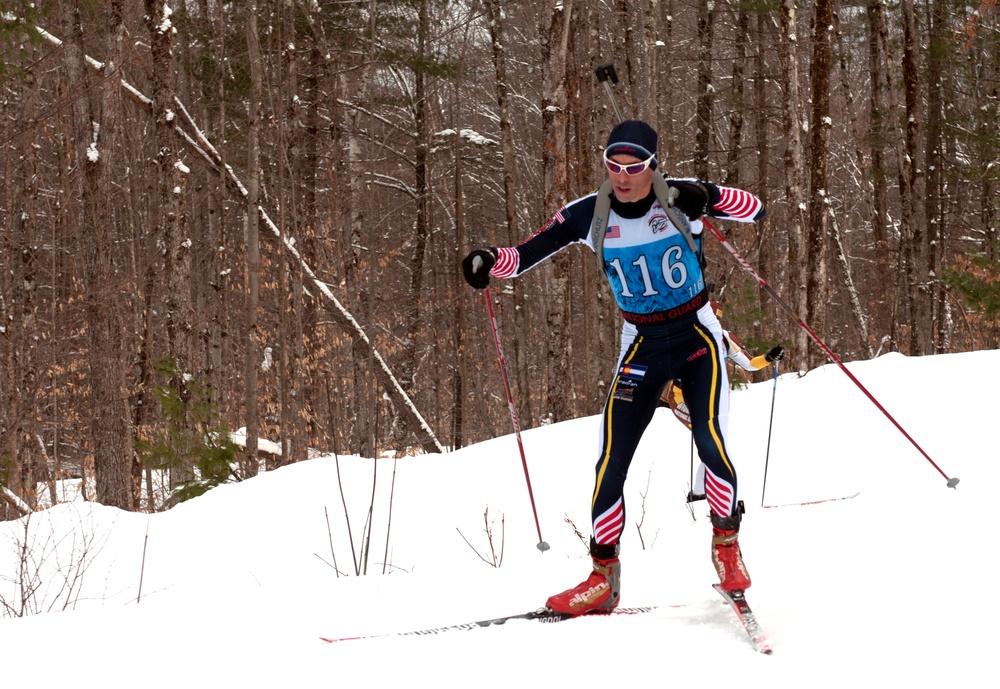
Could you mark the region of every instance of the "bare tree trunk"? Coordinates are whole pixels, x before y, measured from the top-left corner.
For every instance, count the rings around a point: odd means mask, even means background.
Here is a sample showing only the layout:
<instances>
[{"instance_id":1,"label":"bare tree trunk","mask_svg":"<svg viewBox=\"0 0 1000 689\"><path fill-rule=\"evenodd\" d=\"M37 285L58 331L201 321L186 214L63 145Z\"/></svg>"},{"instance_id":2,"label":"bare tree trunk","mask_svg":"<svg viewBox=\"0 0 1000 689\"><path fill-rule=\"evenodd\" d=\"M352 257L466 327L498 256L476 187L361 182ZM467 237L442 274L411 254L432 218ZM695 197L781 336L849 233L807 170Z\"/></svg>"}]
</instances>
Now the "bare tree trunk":
<instances>
[{"instance_id":1,"label":"bare tree trunk","mask_svg":"<svg viewBox=\"0 0 1000 689\"><path fill-rule=\"evenodd\" d=\"M131 465L133 460L131 416L128 409L125 374L128 368L124 337L121 274L116 268L113 254L115 245L114 214L109 206L107 167L113 163L112 152L116 149L111 141L121 121L121 101L117 80L111 77L93 84L84 68L83 36L78 0L65 11L64 28L66 35L65 66L70 92L82 95L71 102L74 127L73 164L78 168L78 185L76 189L82 211L79 250L83 263L87 297L88 338L93 410L92 429L97 502L129 510L134 508L131 483ZM108 6L110 31L109 58L103 69L108 75L115 74L121 62L123 29L121 1L113 0Z\"/></svg>"},{"instance_id":2,"label":"bare tree trunk","mask_svg":"<svg viewBox=\"0 0 1000 689\"><path fill-rule=\"evenodd\" d=\"M636 80L637 67L634 56L634 39L630 22L630 0L612 0L611 7L614 17L611 34L609 38L611 45L611 54L617 58L621 56L618 66L621 77L625 84L618 104L624 118L631 119L637 109L634 100L638 92ZM611 106L607 104L608 113L613 113Z\"/></svg>"},{"instance_id":3,"label":"bare tree trunk","mask_svg":"<svg viewBox=\"0 0 1000 689\"><path fill-rule=\"evenodd\" d=\"M686 72L668 56L675 46L674 33L674 11L677 0L665 0L662 34L665 46L657 51L666 66L666 73L660 93L660 100L663 104L663 112L660 118L659 139L658 145L660 158L666 160L676 160L678 153L679 131L681 127L676 126L679 103L675 95L685 81L682 75Z\"/></svg>"},{"instance_id":4,"label":"bare tree trunk","mask_svg":"<svg viewBox=\"0 0 1000 689\"><path fill-rule=\"evenodd\" d=\"M426 66L430 58L430 13L429 0L422 0L418 8L419 18L417 41L417 52L414 69L414 96L411 108L414 120L416 145L414 171L415 175L414 188L416 207L412 255L409 262L410 281L409 293L404 302L408 345L400 362L401 376L408 391L412 393L414 389L418 354L420 350L420 333L425 327L422 318L421 305L424 286L424 265L430 232L429 225L429 199L428 170L430 139L427 89L428 71Z\"/></svg>"},{"instance_id":5,"label":"bare tree trunk","mask_svg":"<svg viewBox=\"0 0 1000 689\"><path fill-rule=\"evenodd\" d=\"M503 161L503 180L505 215L508 245L514 245L523 240L518 215L517 186L516 182L517 164L509 101L509 89L507 81L506 50L504 43L505 30L500 10L501 4L499 0L485 0L492 50L494 73L494 86L499 114L499 123ZM517 341L509 343L505 351L510 352L512 344L515 364L513 375L520 408L522 423L529 424L534 419L531 396L526 392L530 389L527 382L528 370L526 358L527 348ZM518 332L527 332L527 310L524 306L523 289L514 281L508 287L513 292L514 306L513 310Z\"/></svg>"},{"instance_id":6,"label":"bare tree trunk","mask_svg":"<svg viewBox=\"0 0 1000 689\"><path fill-rule=\"evenodd\" d=\"M847 109L848 125L854 147L853 155L854 164L859 172L856 201L862 208L862 217L870 220L874 215L874 207L870 192L870 182L868 174L870 170L869 160L862 142L860 127L855 109L855 96L850 77L848 60L849 54L839 20L839 16L835 13L834 22L838 43L838 66L840 77L840 90ZM833 244L837 261L841 265L844 275L844 280L849 296L852 312L857 320L861 346L870 358L874 356L874 350L870 341L869 318L861 302L861 298L855 284L849 256L844 244L837 215L833 214L831 218ZM846 202L844 216L850 217Z\"/></svg>"},{"instance_id":7,"label":"bare tree trunk","mask_svg":"<svg viewBox=\"0 0 1000 689\"><path fill-rule=\"evenodd\" d=\"M664 50L662 41L660 37L661 27L660 19L662 14L660 7L660 0L647 0L643 5L642 11L643 33L643 60L645 76L644 80L648 95L640 106L641 118L652 126L656 131L660 133L660 97L661 93L660 72L660 57ZM591 70L588 75L593 74Z\"/></svg>"},{"instance_id":8,"label":"bare tree trunk","mask_svg":"<svg viewBox=\"0 0 1000 689\"><path fill-rule=\"evenodd\" d=\"M771 163L770 130L767 113L769 109L767 87L770 71L765 59L766 52L762 50L755 50L753 76L754 132L757 145L757 159L756 163L758 186L756 190L766 209L769 205L769 172ZM784 265L784 261L776 261L772 258L777 252L770 234L771 224L766 217L762 222L757 223L758 229L756 244L759 248L759 260L763 271L774 269L770 277L777 285L780 277L776 266ZM768 13L758 11L757 15L756 32L756 43L764 46L769 38Z\"/></svg>"},{"instance_id":9,"label":"bare tree trunk","mask_svg":"<svg viewBox=\"0 0 1000 689\"><path fill-rule=\"evenodd\" d=\"M744 98L745 70L746 64L749 60L749 48L751 44L749 12L742 3L736 3L736 25L737 29L736 46L737 53L732 65L732 81L733 95L729 119L730 125L729 152L721 181L728 186L740 187L740 166L742 155L745 102Z\"/></svg>"},{"instance_id":10,"label":"bare tree trunk","mask_svg":"<svg viewBox=\"0 0 1000 689\"><path fill-rule=\"evenodd\" d=\"M890 308L888 328L892 348L898 348L901 328L910 320L909 305L906 295L907 259L905 243L908 239L907 220L903 216L910 205L909 176L903 170L903 138L895 121L901 114L897 105L895 59L890 50L889 24L884 0L876 0L870 8L870 22L875 45L871 50L872 58L878 60L878 67L873 69L873 77L881 74L881 78L874 82L877 100L873 102L873 108L878 106L878 117L873 117L873 124L877 120L881 127L881 137L878 144L882 150L876 155L873 151L873 176L882 182L882 187L876 187L876 208L881 208L887 237L885 264L879 274L891 276L891 286L885 290L890 299ZM880 197L886 190L885 182L889 177L889 170L881 154L887 151L896 159L900 199L900 216L897 221L899 228L898 236L891 224L887 195ZM892 239L897 239L896 251L898 256L896 265L892 264Z\"/></svg>"},{"instance_id":11,"label":"bare tree trunk","mask_svg":"<svg viewBox=\"0 0 1000 689\"><path fill-rule=\"evenodd\" d=\"M216 212L210 216L216 221L209 224L209 246L220 246L222 238L226 237L227 223L227 209L225 201L226 180L225 165L220 165L217 177L220 192L212 196L210 201ZM221 382L223 371L223 339L217 328L212 328L210 335L209 379L214 390L222 391ZM222 133L226 131L227 123L225 71L220 70L215 86L215 96L218 102L218 111L215 126L220 135L220 144L217 148L220 157L225 163L227 147ZM213 32L218 37L212 53L217 64L222 64L226 51L226 18L224 9L221 4L216 3L215 14L212 19ZM231 316L224 303L216 305L215 322L222 326ZM218 270L213 270L219 292L228 298L229 290L221 290L224 279ZM214 255L211 265L217 260Z\"/></svg>"},{"instance_id":12,"label":"bare tree trunk","mask_svg":"<svg viewBox=\"0 0 1000 689\"><path fill-rule=\"evenodd\" d=\"M709 153L711 146L713 127L714 86L712 80L715 4L710 0L698 0L698 42L699 48L698 71L697 129L695 140L695 168L694 173L696 177L707 180L710 176L709 163Z\"/></svg>"},{"instance_id":13,"label":"bare tree trunk","mask_svg":"<svg viewBox=\"0 0 1000 689\"><path fill-rule=\"evenodd\" d=\"M825 332L827 317L830 195L828 173L829 166L830 114L830 78L832 59L833 0L817 0L815 7L813 50L811 69L811 148L809 209L810 213L806 255L808 263L806 320L816 332ZM810 347L808 361L810 367L818 366L825 362L825 354L816 347Z\"/></svg>"},{"instance_id":14,"label":"bare tree trunk","mask_svg":"<svg viewBox=\"0 0 1000 689\"><path fill-rule=\"evenodd\" d=\"M464 416L465 401L466 361L468 357L465 341L465 334L468 329L466 306L467 300L459 296L455 303L454 326L453 335L457 352L457 359L454 366L452 392L452 433L451 444L454 449L463 448L465 439ZM456 269L451 273L454 287L460 295L466 286L457 268L469 249L467 242L465 195L462 177L463 173L462 158L462 136L457 130L454 138L453 169L455 230L455 252L453 258L453 265ZM456 101L460 100L460 92L456 86Z\"/></svg>"},{"instance_id":15,"label":"bare tree trunk","mask_svg":"<svg viewBox=\"0 0 1000 689\"><path fill-rule=\"evenodd\" d=\"M184 234L183 190L186 185L186 175L175 157L173 129L176 117L175 94L175 70L172 54L172 30L163 21L167 0L145 0L146 18L150 36L150 50L152 61L151 83L155 124L157 180L153 203L158 236L163 237L167 283L165 319L170 356L177 362L178 377L171 383L182 394L185 387L184 376L189 373L194 362L191 340L193 317L193 307L191 299L191 275L190 242Z\"/></svg>"},{"instance_id":16,"label":"bare tree trunk","mask_svg":"<svg viewBox=\"0 0 1000 689\"><path fill-rule=\"evenodd\" d=\"M346 193L338 195L344 202L343 222L347 240L344 244L345 259L343 263L344 276L347 292L358 297L356 309L366 323L370 321L370 294L364 283L364 272L368 264L363 248L365 244L364 230L367 219L361 147L359 135L358 111L349 107L344 114L345 143L342 147L345 152L339 177L346 179ZM351 444L345 447L364 456L374 456L374 448L368 448L374 424L370 411L374 411L366 402L371 395L369 390L368 359L363 342L352 338L351 349L353 394L343 407L350 410L353 399L354 413L347 416L348 431L344 434ZM367 79L367 70L363 69L358 73L344 71L340 73L341 91L351 95L352 100L361 99Z\"/></svg>"},{"instance_id":17,"label":"bare tree trunk","mask_svg":"<svg viewBox=\"0 0 1000 689\"><path fill-rule=\"evenodd\" d=\"M325 243L318 238L325 237L323 212L317 200L322 169L328 162L325 156L325 147L330 144L327 124L321 118L321 104L323 97L321 81L325 82L325 58L319 37L310 35L306 72L302 80L304 101L300 139L301 152L299 165L302 193L297 215L301 220L305 258L319 270L324 270L330 265ZM320 373L310 367L312 348L307 342L307 333L316 332L320 309L315 301L307 298L301 273L293 270L290 275L295 317L291 352L296 360L291 378L291 391L294 398L293 439L287 462L292 463L307 460L310 439L318 440L318 383L315 379ZM324 160L321 167L321 141L323 141Z\"/></svg>"},{"instance_id":18,"label":"bare tree trunk","mask_svg":"<svg viewBox=\"0 0 1000 689\"><path fill-rule=\"evenodd\" d=\"M931 354L933 343L931 292L929 286L930 279L926 271L932 249L928 244L925 224L923 148L921 144L920 123L923 119L920 102L921 78L919 67L919 34L915 25L916 20L912 0L902 0L900 6L903 18L904 45L903 58L903 79L905 95L905 153L903 157L907 194L903 211L904 225L908 227L910 239L907 244L908 293L912 316L910 338L910 352L914 355Z\"/></svg>"},{"instance_id":19,"label":"bare tree trunk","mask_svg":"<svg viewBox=\"0 0 1000 689\"><path fill-rule=\"evenodd\" d=\"M246 324L244 329L246 350L244 371L245 381L246 433L246 455L243 462L242 472L244 477L256 476L258 472L257 456L259 431L257 376L259 333L257 323L260 272L259 217L260 153L259 149L260 109L262 86L262 61L258 36L256 7L252 5L247 10L247 42L251 75L251 90L248 108L248 145L247 158L248 174L246 206L246 282L247 288L245 312Z\"/></svg>"},{"instance_id":20,"label":"bare tree trunk","mask_svg":"<svg viewBox=\"0 0 1000 689\"><path fill-rule=\"evenodd\" d=\"M884 158L885 136L885 118L886 114L885 93L891 86L885 73L886 58L883 53L882 35L885 30L883 0L869 0L867 7L869 30L869 69L871 77L869 112L869 125L870 129L868 145L871 158L870 176L872 187L873 213L871 220L873 234L877 252L876 263L883 271L888 269L888 230L886 174Z\"/></svg>"},{"instance_id":21,"label":"bare tree trunk","mask_svg":"<svg viewBox=\"0 0 1000 689\"><path fill-rule=\"evenodd\" d=\"M595 55L594 46L595 11L591 0L576 0L573 4L572 30L569 37L567 75L568 117L573 145L571 159L586 161L603 148L605 134L614 123L605 117L606 111L597 103L601 89L594 77L594 69L607 61L606 57ZM605 398L604 378L610 362L617 352L618 338L608 314L610 291L595 261L585 252L576 252L572 260L584 262L579 277L580 310L582 314L582 326L573 345L576 351L587 350L588 356L575 358L573 369L583 363L583 375L577 378L582 390L573 408L575 416L596 414ZM599 176L590 164L572 165L570 172L571 198L599 186ZM666 151L661 137L661 157Z\"/></svg>"},{"instance_id":22,"label":"bare tree trunk","mask_svg":"<svg viewBox=\"0 0 1000 689\"><path fill-rule=\"evenodd\" d=\"M653 89L650 61L649 49L655 39L650 21L649 2L621 0L625 6L623 18L627 26L625 37L625 52L629 65L629 90L632 96L633 110L631 116L639 120L652 123L656 108L656 93Z\"/></svg>"},{"instance_id":23,"label":"bare tree trunk","mask_svg":"<svg viewBox=\"0 0 1000 689\"><path fill-rule=\"evenodd\" d=\"M567 93L566 62L572 12L572 1L568 0L544 18L548 22L540 27L543 47L542 133L543 137L544 207L548 213L559 207L569 195L569 174L567 164L567 109L569 100ZM570 271L570 256L564 251L554 257L547 298L547 388L545 404L542 409L543 418L557 422L570 418L572 401L569 364L572 358L572 340L570 336L571 302L569 295Z\"/></svg>"},{"instance_id":24,"label":"bare tree trunk","mask_svg":"<svg viewBox=\"0 0 1000 689\"><path fill-rule=\"evenodd\" d=\"M269 470L291 462L293 447L297 451L296 425L298 398L292 392L297 363L291 344L294 337L292 322L296 319L296 310L292 308L286 252L279 249L277 258L278 286L276 297L277 307L277 367L280 414L280 456L266 455L266 465ZM286 91L298 96L297 68L293 50L289 50L287 65L284 59L284 49L278 49L275 56L279 74L285 75L277 87L277 104L271 110L282 116L276 117L279 156L278 175L278 187L280 200L278 226L283 244L291 223L293 236L298 236L295 220L296 197L294 183L287 185L286 174L297 172L292 166L299 146L289 146L288 140L296 138L294 129L290 138L288 132L289 124L294 128L296 122L294 105L287 105L289 100ZM279 30L282 46L294 45L294 38L289 30L290 7L280 8Z\"/></svg>"},{"instance_id":25,"label":"bare tree trunk","mask_svg":"<svg viewBox=\"0 0 1000 689\"><path fill-rule=\"evenodd\" d=\"M518 224L517 203L515 185L516 163L513 134L509 109L509 99L506 70L506 53L504 43L505 35L499 0L485 0L492 49L494 73L494 86L499 114L499 125L501 136L501 146L503 158L503 182L506 222L509 237L515 242L521 239Z\"/></svg>"},{"instance_id":26,"label":"bare tree trunk","mask_svg":"<svg viewBox=\"0 0 1000 689\"><path fill-rule=\"evenodd\" d=\"M899 192L899 270L890 272L898 282L892 292L896 307L891 319L892 339L898 345L899 333L895 330L901 326L908 335L907 345L912 354L919 351L915 293L918 288L919 278L915 271L921 249L915 245L922 241L919 215L915 213L918 159L909 155L916 154L917 121L910 121L902 128L911 106L915 112L919 77L916 71L914 48L912 44L912 5L902 4L904 40L901 79L904 84L906 103L900 108L895 87L897 83L894 57L890 50L890 39L884 3L878 1L874 9L879 57L885 61L879 66L886 80L885 91L888 97L887 109L892 123L890 140L896 161Z\"/></svg>"},{"instance_id":27,"label":"bare tree trunk","mask_svg":"<svg viewBox=\"0 0 1000 689\"><path fill-rule=\"evenodd\" d=\"M928 248L926 268L930 283L934 345L934 353L942 352L947 336L947 329L944 305L945 290L940 280L940 275L945 243L944 192L944 93L943 82L946 50L950 35L947 24L948 20L945 2L927 2L926 7L928 34L926 148L927 152L924 203L924 213L928 228L927 237ZM989 227L991 223L985 222L983 227Z\"/></svg>"},{"instance_id":28,"label":"bare tree trunk","mask_svg":"<svg viewBox=\"0 0 1000 689\"><path fill-rule=\"evenodd\" d=\"M785 143L784 170L789 218L788 231L788 281L792 308L798 313L806 313L806 287L807 258L804 248L803 233L806 225L804 192L801 186L805 180L801 136L801 117L799 89L797 25L795 0L782 0L780 10L780 20L779 56L781 67L782 103L782 130ZM807 357L809 341L804 329L798 328L793 337L793 353L801 357Z\"/></svg>"},{"instance_id":29,"label":"bare tree trunk","mask_svg":"<svg viewBox=\"0 0 1000 689\"><path fill-rule=\"evenodd\" d=\"M176 120L174 63L172 53L172 27L164 23L166 0L145 0L146 22L149 35L152 66L150 73L156 154L155 186L151 201L151 214L154 220L155 236L162 247L165 278L164 315L168 354L174 361L176 373L169 383L181 399L188 399L187 384L193 361L191 342L193 315L191 296L190 242L185 238L182 206L183 194L177 193L187 185L175 159L173 128ZM175 482L191 478L192 467L186 463L171 471L171 480Z\"/></svg>"}]
</instances>

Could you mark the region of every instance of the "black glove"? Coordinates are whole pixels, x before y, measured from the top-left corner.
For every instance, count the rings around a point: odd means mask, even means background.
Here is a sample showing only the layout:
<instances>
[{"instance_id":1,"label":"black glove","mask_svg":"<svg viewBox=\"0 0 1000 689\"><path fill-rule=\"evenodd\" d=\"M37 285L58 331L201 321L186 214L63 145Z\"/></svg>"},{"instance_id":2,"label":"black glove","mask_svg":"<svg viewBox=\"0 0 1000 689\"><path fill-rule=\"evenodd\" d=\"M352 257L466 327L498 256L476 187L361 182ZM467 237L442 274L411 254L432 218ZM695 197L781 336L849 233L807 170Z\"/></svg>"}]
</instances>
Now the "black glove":
<instances>
[{"instance_id":1,"label":"black glove","mask_svg":"<svg viewBox=\"0 0 1000 689\"><path fill-rule=\"evenodd\" d=\"M689 181L670 180L668 185L677 189L678 193L674 200L673 205L687 215L690 220L698 220L705 214L709 199L708 191L703 185L697 182Z\"/></svg>"},{"instance_id":2,"label":"black glove","mask_svg":"<svg viewBox=\"0 0 1000 689\"><path fill-rule=\"evenodd\" d=\"M490 277L489 273L496 262L497 254L494 248L473 250L462 260L463 275L468 284L477 289L484 289L489 286Z\"/></svg>"},{"instance_id":3,"label":"black glove","mask_svg":"<svg viewBox=\"0 0 1000 689\"><path fill-rule=\"evenodd\" d=\"M783 358L784 354L784 349L781 345L777 345L770 350L765 354L765 359L768 363L772 363L775 361L779 361Z\"/></svg>"}]
</instances>

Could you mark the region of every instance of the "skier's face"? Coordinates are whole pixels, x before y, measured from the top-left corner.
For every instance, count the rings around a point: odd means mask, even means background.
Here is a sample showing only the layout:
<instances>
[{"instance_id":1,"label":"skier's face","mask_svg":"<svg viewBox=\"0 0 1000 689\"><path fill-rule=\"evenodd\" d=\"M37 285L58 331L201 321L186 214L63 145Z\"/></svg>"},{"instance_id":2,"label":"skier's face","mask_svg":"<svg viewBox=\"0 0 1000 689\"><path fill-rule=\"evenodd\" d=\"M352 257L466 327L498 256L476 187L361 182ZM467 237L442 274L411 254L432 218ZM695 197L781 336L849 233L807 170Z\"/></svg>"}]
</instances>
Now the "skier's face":
<instances>
[{"instance_id":1,"label":"skier's face","mask_svg":"<svg viewBox=\"0 0 1000 689\"><path fill-rule=\"evenodd\" d=\"M648 163L643 170L635 175L628 174L626 167L647 162L634 156L626 154L615 154L606 160L616 164L615 166L606 165L614 193L618 201L626 203L635 202L645 198L651 191L653 171ZM617 172L611 168L618 168Z\"/></svg>"}]
</instances>

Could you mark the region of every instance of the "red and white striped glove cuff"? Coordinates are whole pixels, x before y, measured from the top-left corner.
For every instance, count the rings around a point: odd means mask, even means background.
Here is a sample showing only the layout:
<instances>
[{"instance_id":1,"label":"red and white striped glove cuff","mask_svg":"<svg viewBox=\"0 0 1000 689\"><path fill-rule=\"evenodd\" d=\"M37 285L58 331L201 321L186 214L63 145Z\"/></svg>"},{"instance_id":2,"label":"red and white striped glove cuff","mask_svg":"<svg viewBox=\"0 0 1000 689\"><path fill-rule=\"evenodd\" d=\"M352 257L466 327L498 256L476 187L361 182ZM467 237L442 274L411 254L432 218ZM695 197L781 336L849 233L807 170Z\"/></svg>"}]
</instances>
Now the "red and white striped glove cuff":
<instances>
[{"instance_id":1,"label":"red and white striped glove cuff","mask_svg":"<svg viewBox=\"0 0 1000 689\"><path fill-rule=\"evenodd\" d=\"M496 262L490 272L491 275L498 278L510 278L516 274L519 264L519 254L515 248L497 248L498 255Z\"/></svg>"},{"instance_id":2,"label":"red and white striped glove cuff","mask_svg":"<svg viewBox=\"0 0 1000 689\"><path fill-rule=\"evenodd\" d=\"M723 214L732 219L743 220L752 220L760 210L762 203L756 196L742 190L724 187L720 187L721 197L712 207L713 214Z\"/></svg>"}]
</instances>

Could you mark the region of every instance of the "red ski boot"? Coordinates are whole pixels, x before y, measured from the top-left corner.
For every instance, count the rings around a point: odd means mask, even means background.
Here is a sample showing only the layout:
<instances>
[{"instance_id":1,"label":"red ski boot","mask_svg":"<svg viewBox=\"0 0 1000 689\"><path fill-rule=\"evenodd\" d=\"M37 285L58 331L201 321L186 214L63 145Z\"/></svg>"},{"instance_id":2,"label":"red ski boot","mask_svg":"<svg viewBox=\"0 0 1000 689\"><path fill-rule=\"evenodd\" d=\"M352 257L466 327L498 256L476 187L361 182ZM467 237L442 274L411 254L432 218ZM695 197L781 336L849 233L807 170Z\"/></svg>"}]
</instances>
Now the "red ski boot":
<instances>
[{"instance_id":1,"label":"red ski boot","mask_svg":"<svg viewBox=\"0 0 1000 689\"><path fill-rule=\"evenodd\" d=\"M617 607L620 596L620 579L621 569L618 557L619 545L598 545L591 539L591 553L593 561L593 571L585 581L575 587L550 597L546 602L546 606L559 613L574 615L581 615L596 612L607 612Z\"/></svg>"},{"instance_id":2,"label":"red ski boot","mask_svg":"<svg viewBox=\"0 0 1000 689\"><path fill-rule=\"evenodd\" d=\"M712 553L712 560L720 579L722 589L728 592L736 590L744 590L750 587L751 580L742 558L738 540L738 535L742 511L742 504L738 504L736 514L723 518L711 513L711 519L713 526Z\"/></svg>"}]
</instances>

